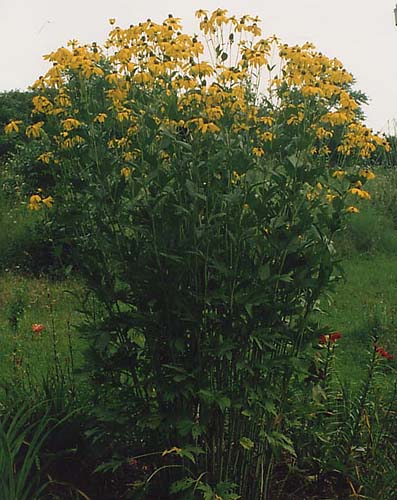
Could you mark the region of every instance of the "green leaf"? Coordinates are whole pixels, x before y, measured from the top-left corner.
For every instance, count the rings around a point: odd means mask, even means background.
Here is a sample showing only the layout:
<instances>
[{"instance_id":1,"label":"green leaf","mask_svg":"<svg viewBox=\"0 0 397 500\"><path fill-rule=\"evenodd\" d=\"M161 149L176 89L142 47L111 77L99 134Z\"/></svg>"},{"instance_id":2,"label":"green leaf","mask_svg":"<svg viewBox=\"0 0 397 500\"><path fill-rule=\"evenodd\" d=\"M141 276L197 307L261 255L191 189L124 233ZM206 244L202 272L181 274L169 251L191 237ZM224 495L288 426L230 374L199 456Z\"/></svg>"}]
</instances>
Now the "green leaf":
<instances>
[{"instance_id":1,"label":"green leaf","mask_svg":"<svg viewBox=\"0 0 397 500\"><path fill-rule=\"evenodd\" d=\"M190 488L195 484L195 480L187 477L187 478L182 479L173 483L172 484L170 488L170 493L173 494L180 493L178 492L184 491Z\"/></svg>"},{"instance_id":2,"label":"green leaf","mask_svg":"<svg viewBox=\"0 0 397 500\"><path fill-rule=\"evenodd\" d=\"M247 450L252 450L254 447L254 443L251 439L246 437L242 437L239 442L242 447Z\"/></svg>"},{"instance_id":3,"label":"green leaf","mask_svg":"<svg viewBox=\"0 0 397 500\"><path fill-rule=\"evenodd\" d=\"M262 281L266 281L269 278L270 274L270 267L268 263L266 263L259 268L259 275Z\"/></svg>"},{"instance_id":4,"label":"green leaf","mask_svg":"<svg viewBox=\"0 0 397 500\"><path fill-rule=\"evenodd\" d=\"M226 408L230 408L231 404L231 401L229 397L225 396L219 396L221 397L217 398L217 403L223 414Z\"/></svg>"}]
</instances>

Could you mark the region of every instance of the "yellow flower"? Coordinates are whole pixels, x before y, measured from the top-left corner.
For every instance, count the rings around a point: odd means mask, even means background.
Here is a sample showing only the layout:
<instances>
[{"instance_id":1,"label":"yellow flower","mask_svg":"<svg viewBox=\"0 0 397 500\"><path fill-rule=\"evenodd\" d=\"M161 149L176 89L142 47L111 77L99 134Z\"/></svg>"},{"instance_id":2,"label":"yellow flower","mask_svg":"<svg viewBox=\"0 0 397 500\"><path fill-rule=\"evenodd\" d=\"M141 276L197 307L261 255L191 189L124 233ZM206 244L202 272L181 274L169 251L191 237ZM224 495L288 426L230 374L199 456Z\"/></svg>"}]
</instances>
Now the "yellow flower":
<instances>
[{"instance_id":1,"label":"yellow flower","mask_svg":"<svg viewBox=\"0 0 397 500\"><path fill-rule=\"evenodd\" d=\"M4 127L4 131L6 134L10 134L13 132L19 132L19 125L23 122L20 120L12 120Z\"/></svg>"},{"instance_id":2,"label":"yellow flower","mask_svg":"<svg viewBox=\"0 0 397 500\"><path fill-rule=\"evenodd\" d=\"M359 171L359 175L364 178L368 180L373 180L376 176L373 172L368 170L369 169L363 169Z\"/></svg>"},{"instance_id":3,"label":"yellow flower","mask_svg":"<svg viewBox=\"0 0 397 500\"><path fill-rule=\"evenodd\" d=\"M333 172L332 177L339 179L343 178L345 176L346 172L347 171L341 170L335 170L337 171Z\"/></svg>"},{"instance_id":4,"label":"yellow flower","mask_svg":"<svg viewBox=\"0 0 397 500\"><path fill-rule=\"evenodd\" d=\"M123 122L124 120L128 120L130 115L129 110L122 110L117 113L117 119L119 122Z\"/></svg>"},{"instance_id":5,"label":"yellow flower","mask_svg":"<svg viewBox=\"0 0 397 500\"><path fill-rule=\"evenodd\" d=\"M100 113L94 118L94 122L100 123L104 123L105 119L107 118L107 114L105 113Z\"/></svg>"},{"instance_id":6,"label":"yellow flower","mask_svg":"<svg viewBox=\"0 0 397 500\"><path fill-rule=\"evenodd\" d=\"M51 152L46 152L42 154L37 158L37 160L42 162L46 164L49 164L53 156L53 153Z\"/></svg>"},{"instance_id":7,"label":"yellow flower","mask_svg":"<svg viewBox=\"0 0 397 500\"><path fill-rule=\"evenodd\" d=\"M350 206L346 208L346 212L351 213L358 213L359 211L358 207Z\"/></svg>"},{"instance_id":8,"label":"yellow flower","mask_svg":"<svg viewBox=\"0 0 397 500\"><path fill-rule=\"evenodd\" d=\"M209 123L205 123L201 120L199 123L198 129L203 133L201 134L205 134L208 132L212 133L216 133L220 131L220 128L215 124L211 122Z\"/></svg>"},{"instance_id":9,"label":"yellow flower","mask_svg":"<svg viewBox=\"0 0 397 500\"><path fill-rule=\"evenodd\" d=\"M38 113L49 113L53 108L53 104L44 96L39 96L41 95L33 97L32 101L34 106L34 111Z\"/></svg>"},{"instance_id":10,"label":"yellow flower","mask_svg":"<svg viewBox=\"0 0 397 500\"><path fill-rule=\"evenodd\" d=\"M270 126L272 125L274 121L273 117L269 116L265 116L267 117L263 117L259 118L259 121L264 124Z\"/></svg>"},{"instance_id":11,"label":"yellow flower","mask_svg":"<svg viewBox=\"0 0 397 500\"><path fill-rule=\"evenodd\" d=\"M224 113L223 113L222 109L218 106L214 106L206 110L206 114L207 114L209 120L218 120L222 118Z\"/></svg>"},{"instance_id":12,"label":"yellow flower","mask_svg":"<svg viewBox=\"0 0 397 500\"><path fill-rule=\"evenodd\" d=\"M109 24L112 25L114 25L116 20L114 19L116 18L110 18L109 20Z\"/></svg>"},{"instance_id":13,"label":"yellow flower","mask_svg":"<svg viewBox=\"0 0 397 500\"><path fill-rule=\"evenodd\" d=\"M298 112L298 115L292 115L287 121L287 125L289 125L298 124L302 122L304 118L304 114L302 112Z\"/></svg>"},{"instance_id":14,"label":"yellow flower","mask_svg":"<svg viewBox=\"0 0 397 500\"><path fill-rule=\"evenodd\" d=\"M40 204L42 200L41 199L40 195L32 195L29 200L28 208L35 211L40 209Z\"/></svg>"},{"instance_id":15,"label":"yellow flower","mask_svg":"<svg viewBox=\"0 0 397 500\"><path fill-rule=\"evenodd\" d=\"M263 141L267 141L268 142L273 140L274 138L274 136L272 132L264 132L260 137Z\"/></svg>"},{"instance_id":16,"label":"yellow flower","mask_svg":"<svg viewBox=\"0 0 397 500\"><path fill-rule=\"evenodd\" d=\"M195 16L198 18L206 16L208 16L208 11L201 9L200 9L196 11Z\"/></svg>"},{"instance_id":17,"label":"yellow flower","mask_svg":"<svg viewBox=\"0 0 397 500\"><path fill-rule=\"evenodd\" d=\"M196 64L190 67L190 74L193 76L211 76L214 72L214 68L208 63L204 62L202 63Z\"/></svg>"},{"instance_id":18,"label":"yellow flower","mask_svg":"<svg viewBox=\"0 0 397 500\"><path fill-rule=\"evenodd\" d=\"M129 176L130 178L131 172L132 174L131 168L127 167L123 167L120 171L120 173L126 180Z\"/></svg>"},{"instance_id":19,"label":"yellow flower","mask_svg":"<svg viewBox=\"0 0 397 500\"><path fill-rule=\"evenodd\" d=\"M370 193L366 191L359 188L352 188L348 191L352 194L357 195L361 198L364 199L370 199L371 197Z\"/></svg>"},{"instance_id":20,"label":"yellow flower","mask_svg":"<svg viewBox=\"0 0 397 500\"><path fill-rule=\"evenodd\" d=\"M242 175L240 175L237 171L233 171L232 174L231 183L234 184L235 184L241 180Z\"/></svg>"},{"instance_id":21,"label":"yellow flower","mask_svg":"<svg viewBox=\"0 0 397 500\"><path fill-rule=\"evenodd\" d=\"M48 208L52 208L54 201L53 197L51 196L49 196L41 200L44 205Z\"/></svg>"},{"instance_id":22,"label":"yellow flower","mask_svg":"<svg viewBox=\"0 0 397 500\"><path fill-rule=\"evenodd\" d=\"M318 197L318 193L314 192L316 191L310 191L312 192L307 192L306 195L307 200L310 201L314 200Z\"/></svg>"},{"instance_id":23,"label":"yellow flower","mask_svg":"<svg viewBox=\"0 0 397 500\"><path fill-rule=\"evenodd\" d=\"M70 131L74 129L79 127L82 124L76 119L72 118L68 118L62 121L62 125L64 130Z\"/></svg>"},{"instance_id":24,"label":"yellow flower","mask_svg":"<svg viewBox=\"0 0 397 500\"><path fill-rule=\"evenodd\" d=\"M327 146L323 146L318 150L318 154L321 155L330 155L331 151L329 147Z\"/></svg>"},{"instance_id":25,"label":"yellow flower","mask_svg":"<svg viewBox=\"0 0 397 500\"><path fill-rule=\"evenodd\" d=\"M333 136L333 132L325 129L322 127L320 127L316 129L316 136L320 139L329 138Z\"/></svg>"},{"instance_id":26,"label":"yellow flower","mask_svg":"<svg viewBox=\"0 0 397 500\"><path fill-rule=\"evenodd\" d=\"M337 196L338 195L332 194L329 190L325 198L328 203L332 203L332 202Z\"/></svg>"},{"instance_id":27,"label":"yellow flower","mask_svg":"<svg viewBox=\"0 0 397 500\"><path fill-rule=\"evenodd\" d=\"M27 137L32 138L39 138L41 134L41 129L44 124L43 120L25 128L27 129L26 130L25 134L26 132Z\"/></svg>"},{"instance_id":28,"label":"yellow flower","mask_svg":"<svg viewBox=\"0 0 397 500\"><path fill-rule=\"evenodd\" d=\"M252 150L253 154L259 157L263 156L265 153L263 149L263 148L254 147Z\"/></svg>"}]
</instances>

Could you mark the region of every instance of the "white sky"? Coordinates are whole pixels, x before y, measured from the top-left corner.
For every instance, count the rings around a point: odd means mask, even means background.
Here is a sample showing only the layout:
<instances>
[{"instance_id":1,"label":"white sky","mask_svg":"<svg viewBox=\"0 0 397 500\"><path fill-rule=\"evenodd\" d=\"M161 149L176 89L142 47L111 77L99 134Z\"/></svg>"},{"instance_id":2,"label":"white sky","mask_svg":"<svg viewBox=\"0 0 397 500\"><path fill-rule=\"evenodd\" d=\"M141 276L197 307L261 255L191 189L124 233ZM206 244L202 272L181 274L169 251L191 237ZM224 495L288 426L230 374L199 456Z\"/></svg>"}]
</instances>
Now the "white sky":
<instances>
[{"instance_id":1,"label":"white sky","mask_svg":"<svg viewBox=\"0 0 397 500\"><path fill-rule=\"evenodd\" d=\"M371 99L370 106L365 109L368 124L376 130L394 131L393 122L397 117L397 28L394 24L393 10L396 2L392 0L272 0L52 0L0 0L0 90L25 89L40 75L44 73L48 67L42 56L75 38L83 43L104 41L109 30L108 18L115 17L118 25L123 27L150 18L157 22L162 21L169 13L182 18L185 31L190 33L199 32L194 13L199 8L213 10L219 7L228 9L230 14L240 15L245 14L258 15L262 20L263 35L276 34L284 42L292 44L310 41L327 56L339 58L356 79L358 88L366 93Z\"/></svg>"}]
</instances>

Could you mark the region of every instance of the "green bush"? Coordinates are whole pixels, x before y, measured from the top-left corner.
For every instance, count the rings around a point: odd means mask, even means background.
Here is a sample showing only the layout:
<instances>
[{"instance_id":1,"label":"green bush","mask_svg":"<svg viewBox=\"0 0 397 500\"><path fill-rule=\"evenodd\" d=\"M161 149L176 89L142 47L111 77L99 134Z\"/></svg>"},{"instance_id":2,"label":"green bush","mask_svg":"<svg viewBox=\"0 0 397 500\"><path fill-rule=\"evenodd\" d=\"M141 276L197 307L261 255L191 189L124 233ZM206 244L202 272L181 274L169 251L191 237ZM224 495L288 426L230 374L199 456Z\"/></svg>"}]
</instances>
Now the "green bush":
<instances>
[{"instance_id":1,"label":"green bush","mask_svg":"<svg viewBox=\"0 0 397 500\"><path fill-rule=\"evenodd\" d=\"M0 159L2 162L13 152L14 152L18 144L23 144L25 140L15 136L6 135L4 132L4 127L12 120L21 120L28 124L31 120L31 114L33 107L32 102L33 92L29 91L20 91L14 90L10 91L0 92Z\"/></svg>"},{"instance_id":2,"label":"green bush","mask_svg":"<svg viewBox=\"0 0 397 500\"><path fill-rule=\"evenodd\" d=\"M11 201L8 197L0 194L0 270L3 271L14 269L26 272L39 273L49 269L56 263L52 251L52 247L49 241L44 222L43 213L34 213L28 210L26 205L14 200Z\"/></svg>"}]
</instances>

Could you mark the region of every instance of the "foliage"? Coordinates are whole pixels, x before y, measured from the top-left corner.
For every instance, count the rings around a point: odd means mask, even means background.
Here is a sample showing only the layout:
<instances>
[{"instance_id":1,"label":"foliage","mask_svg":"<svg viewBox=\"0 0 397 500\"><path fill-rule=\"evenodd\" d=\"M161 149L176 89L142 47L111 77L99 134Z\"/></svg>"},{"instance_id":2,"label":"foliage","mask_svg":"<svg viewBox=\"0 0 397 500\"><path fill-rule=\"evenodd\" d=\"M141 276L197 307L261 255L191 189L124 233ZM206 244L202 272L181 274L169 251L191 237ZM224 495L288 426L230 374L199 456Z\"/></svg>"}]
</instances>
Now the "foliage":
<instances>
[{"instance_id":1,"label":"foliage","mask_svg":"<svg viewBox=\"0 0 397 500\"><path fill-rule=\"evenodd\" d=\"M2 161L11 153L15 150L16 145L24 141L23 139L8 135L4 133L4 128L10 120L16 120L23 121L27 124L30 123L31 119L30 115L33 108L32 102L32 98L34 94L32 91L20 91L14 90L12 91L0 92L0 158Z\"/></svg>"},{"instance_id":2,"label":"foliage","mask_svg":"<svg viewBox=\"0 0 397 500\"><path fill-rule=\"evenodd\" d=\"M34 214L27 210L26 203L21 205L20 198L12 199L0 193L0 268L1 272L12 269L35 274L38 274L44 271L48 271L53 268L58 259L54 256L46 219L44 213Z\"/></svg>"},{"instance_id":3,"label":"foliage","mask_svg":"<svg viewBox=\"0 0 397 500\"><path fill-rule=\"evenodd\" d=\"M21 406L18 412L14 415L9 423L0 422L0 498L5 500L14 499L36 499L44 489L46 485L39 487L40 475L36 469L37 463L38 455L45 439L48 435L47 428L49 421L46 415L38 422L30 424L29 419L32 411L25 406ZM31 432L33 437L28 437Z\"/></svg>"}]
</instances>

